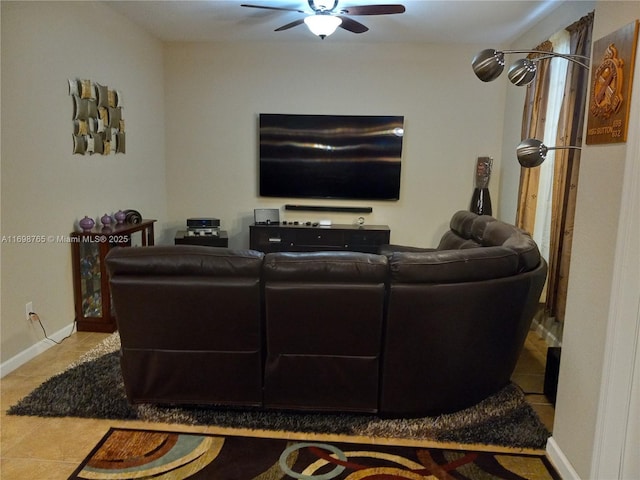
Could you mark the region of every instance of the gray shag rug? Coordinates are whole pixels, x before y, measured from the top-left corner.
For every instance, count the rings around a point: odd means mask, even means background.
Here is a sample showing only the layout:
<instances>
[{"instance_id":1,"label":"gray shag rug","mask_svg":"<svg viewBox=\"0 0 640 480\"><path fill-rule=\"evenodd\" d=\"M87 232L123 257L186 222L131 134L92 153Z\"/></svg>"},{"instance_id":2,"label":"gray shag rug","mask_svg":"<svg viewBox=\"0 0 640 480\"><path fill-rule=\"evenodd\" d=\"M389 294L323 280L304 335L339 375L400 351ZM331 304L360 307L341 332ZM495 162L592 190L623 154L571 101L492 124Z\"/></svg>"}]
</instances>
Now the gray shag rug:
<instances>
[{"instance_id":1,"label":"gray shag rug","mask_svg":"<svg viewBox=\"0 0 640 480\"><path fill-rule=\"evenodd\" d=\"M432 417L400 419L384 419L373 415L279 412L254 409L238 409L205 407L181 408L152 405L130 405L126 398L119 362L119 339L117 332L61 373L49 379L7 411L11 415L50 417L75 417L125 420L129 419L156 422L296 432L355 435L475 444L482 444L521 448L544 448L550 434L526 400L522 391L513 384L474 406L458 412Z\"/></svg>"}]
</instances>

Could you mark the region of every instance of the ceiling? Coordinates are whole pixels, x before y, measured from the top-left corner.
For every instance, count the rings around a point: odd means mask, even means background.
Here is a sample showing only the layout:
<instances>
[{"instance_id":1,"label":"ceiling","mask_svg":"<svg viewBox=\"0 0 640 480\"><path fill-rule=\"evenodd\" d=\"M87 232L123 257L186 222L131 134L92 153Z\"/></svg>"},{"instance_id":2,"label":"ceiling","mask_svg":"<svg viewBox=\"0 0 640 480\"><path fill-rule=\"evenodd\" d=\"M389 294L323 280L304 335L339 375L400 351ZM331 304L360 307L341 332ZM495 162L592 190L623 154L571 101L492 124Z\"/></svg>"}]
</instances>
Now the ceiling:
<instances>
[{"instance_id":1,"label":"ceiling","mask_svg":"<svg viewBox=\"0 0 640 480\"><path fill-rule=\"evenodd\" d=\"M564 2L557 0L340 0L338 8L357 5L402 3L406 8L406 12L402 14L380 16L359 16L353 18L369 27L370 31L360 34L355 34L339 28L326 42L407 42L459 44L472 43L492 47L509 43ZM274 32L276 28L303 17L301 13L240 7L242 3L300 9L310 11L308 4L305 0L141 0L134 1L102 0L108 5L161 40L168 41L259 42L289 41L304 42L317 42L322 41L310 33L304 24L286 31Z\"/></svg>"}]
</instances>

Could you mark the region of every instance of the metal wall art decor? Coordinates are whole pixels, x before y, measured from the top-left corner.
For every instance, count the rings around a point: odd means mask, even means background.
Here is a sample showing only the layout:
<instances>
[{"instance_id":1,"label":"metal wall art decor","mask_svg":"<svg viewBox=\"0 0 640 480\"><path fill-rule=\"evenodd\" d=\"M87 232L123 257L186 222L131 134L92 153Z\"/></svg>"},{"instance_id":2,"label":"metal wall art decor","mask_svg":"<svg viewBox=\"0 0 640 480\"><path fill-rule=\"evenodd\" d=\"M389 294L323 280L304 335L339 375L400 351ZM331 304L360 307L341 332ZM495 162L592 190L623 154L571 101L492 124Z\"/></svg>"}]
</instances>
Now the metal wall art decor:
<instances>
[{"instance_id":1,"label":"metal wall art decor","mask_svg":"<svg viewBox=\"0 0 640 480\"><path fill-rule=\"evenodd\" d=\"M69 94L73 100L73 154L98 154L107 155L111 153L125 153L125 125L122 111L123 105L121 92L92 81L84 79L69 79Z\"/></svg>"},{"instance_id":2,"label":"metal wall art decor","mask_svg":"<svg viewBox=\"0 0 640 480\"><path fill-rule=\"evenodd\" d=\"M605 144L626 142L627 136L629 111L632 88L634 67L638 38L638 19L616 31L594 42L591 72L591 88L588 117L586 144Z\"/></svg>"}]
</instances>

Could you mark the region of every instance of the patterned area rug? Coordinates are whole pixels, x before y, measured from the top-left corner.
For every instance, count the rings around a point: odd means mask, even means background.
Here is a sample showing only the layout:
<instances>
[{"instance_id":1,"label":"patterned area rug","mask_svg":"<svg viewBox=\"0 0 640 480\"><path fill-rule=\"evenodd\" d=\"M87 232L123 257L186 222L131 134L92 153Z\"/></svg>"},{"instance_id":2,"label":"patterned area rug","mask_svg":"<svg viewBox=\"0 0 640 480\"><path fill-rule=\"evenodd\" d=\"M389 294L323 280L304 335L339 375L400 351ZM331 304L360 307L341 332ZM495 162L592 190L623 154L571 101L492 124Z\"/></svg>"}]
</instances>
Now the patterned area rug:
<instances>
[{"instance_id":1,"label":"patterned area rug","mask_svg":"<svg viewBox=\"0 0 640 480\"><path fill-rule=\"evenodd\" d=\"M119 337L116 333L62 373L49 379L8 410L7 414L49 417L76 417L121 420L134 419L155 422L294 432L355 435L388 438L400 438L471 444L484 444L520 448L543 449L550 434L526 400L525 396L517 386L511 385L476 405L461 411L435 417L384 419L373 415L281 412L260 410L205 407L179 408L150 405L130 405L126 397L118 358Z\"/></svg>"},{"instance_id":2,"label":"patterned area rug","mask_svg":"<svg viewBox=\"0 0 640 480\"><path fill-rule=\"evenodd\" d=\"M184 479L203 480L207 479L234 480L278 480L282 479L349 480L438 479L445 480L456 479L561 480L544 455L502 453L346 443L322 443L262 438L222 436L200 434L111 428L68 480L93 479L133 479L146 478L180 480Z\"/></svg>"}]
</instances>

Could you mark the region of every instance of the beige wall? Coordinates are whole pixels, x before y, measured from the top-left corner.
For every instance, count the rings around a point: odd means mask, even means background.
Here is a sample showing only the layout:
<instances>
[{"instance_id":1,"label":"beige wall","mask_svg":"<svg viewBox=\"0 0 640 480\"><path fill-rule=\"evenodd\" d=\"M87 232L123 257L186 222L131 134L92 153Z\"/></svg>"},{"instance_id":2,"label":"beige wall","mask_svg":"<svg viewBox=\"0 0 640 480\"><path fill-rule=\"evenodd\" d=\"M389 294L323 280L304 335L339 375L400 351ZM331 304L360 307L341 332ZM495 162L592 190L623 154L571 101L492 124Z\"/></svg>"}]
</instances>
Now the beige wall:
<instances>
[{"instance_id":1,"label":"beige wall","mask_svg":"<svg viewBox=\"0 0 640 480\"><path fill-rule=\"evenodd\" d=\"M571 267L556 415L553 437L581 478L595 478L592 469L592 460L600 454L595 447L601 433L597 429L598 410L604 407L599 403L601 390L606 383L602 373L606 357L613 353L605 350L608 328L614 317L610 302L615 276L614 265L617 251L621 205L625 168L631 162L639 162L639 157L631 158L627 151L638 143L638 130L630 133L629 143L610 145L586 145L582 151ZM640 2L615 2L615 8L607 1L597 2L593 36L594 42L640 17ZM630 115L637 130L640 111L637 103ZM633 95L638 95L638 73L640 69L636 64ZM623 368L633 368L633 356L629 356ZM638 331L630 330L626 336L637 336ZM639 400L637 390L634 402ZM638 250L637 237L634 250ZM611 343L610 348L615 349L616 345Z\"/></svg>"},{"instance_id":2,"label":"beige wall","mask_svg":"<svg viewBox=\"0 0 640 480\"><path fill-rule=\"evenodd\" d=\"M477 156L488 155L495 157L495 174L491 186L497 208L505 88L485 89L483 84L475 79L470 67L471 58L482 46L450 46L407 44L342 44L328 41L302 45L287 43L257 44L171 44L166 47L167 176L169 215L175 229L183 226L185 218L198 215L218 217L229 232L231 247L248 247L248 225L253 222L253 208L279 208L288 203L319 205L365 205L373 207L373 213L365 216L368 224L390 225L392 242L431 246L440 238L454 210L468 209L473 187L474 164ZM397 202L333 201L260 198L257 193L257 118L259 113L358 114L405 115L405 130L402 171L401 199ZM352 223L358 215L329 213L320 214L281 211L282 218L306 220L329 218L335 223Z\"/></svg>"},{"instance_id":3,"label":"beige wall","mask_svg":"<svg viewBox=\"0 0 640 480\"><path fill-rule=\"evenodd\" d=\"M629 161L638 162L638 158L629 158L626 144L603 146L583 146L573 247L559 386L551 453L559 461L567 478L597 478L602 471L615 471L621 458L622 448L612 454L607 446L597 445L604 429L598 418L618 420L623 427L628 421L616 418L616 414L603 412L607 405L600 404L603 386L620 388L620 383L609 382L602 376L606 358L615 355L611 350L621 349L613 340L607 347L607 335L612 321L610 299L614 282L614 264L618 234L624 171ZM640 3L631 1L603 1L599 2L568 2L519 38L511 48L532 48L555 32L592 10L596 10L593 39L598 39L640 17ZM520 125L524 96L523 90L509 85L507 91L504 127L503 164L500 203L501 213L506 220L515 220L515 204L512 200L516 194L520 169L512 152L520 139ZM629 400L624 396L628 384L620 389L610 393L612 398L619 397L618 406ZM632 371L634 350L630 348L632 355L617 361ZM616 332L621 337L632 338L638 334L632 326L627 332ZM625 440L612 435L607 441L617 447ZM617 324L635 325L633 319ZM637 391L631 402L639 402ZM601 462L600 473L593 469Z\"/></svg>"},{"instance_id":4,"label":"beige wall","mask_svg":"<svg viewBox=\"0 0 640 480\"><path fill-rule=\"evenodd\" d=\"M2 2L2 60L1 231L2 236L23 235L67 236L74 228L74 223L85 215L96 217L125 208L136 208L148 218L166 219L166 196L164 154L164 102L162 45L99 2ZM25 320L25 304L31 300L50 335L72 324L74 318L70 245L48 240L44 245L2 243L2 263L1 358L4 362L38 343L42 338L40 327ZM72 100L68 93L67 78L89 78L123 91L128 152L124 155L72 155Z\"/></svg>"}]
</instances>

